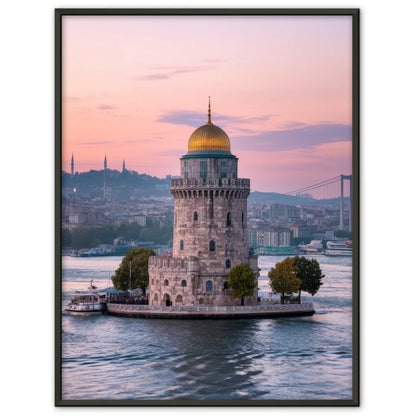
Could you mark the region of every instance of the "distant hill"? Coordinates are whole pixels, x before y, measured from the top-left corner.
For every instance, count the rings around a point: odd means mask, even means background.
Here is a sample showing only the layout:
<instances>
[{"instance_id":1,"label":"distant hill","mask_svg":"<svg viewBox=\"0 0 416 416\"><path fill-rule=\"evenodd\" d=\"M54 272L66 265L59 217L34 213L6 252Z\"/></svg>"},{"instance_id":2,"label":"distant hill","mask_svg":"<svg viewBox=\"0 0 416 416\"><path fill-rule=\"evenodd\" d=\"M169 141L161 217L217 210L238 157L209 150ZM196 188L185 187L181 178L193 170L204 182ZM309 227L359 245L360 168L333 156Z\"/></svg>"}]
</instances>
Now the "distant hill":
<instances>
[{"instance_id":1,"label":"distant hill","mask_svg":"<svg viewBox=\"0 0 416 416\"><path fill-rule=\"evenodd\" d=\"M320 199L320 200L307 197L289 195L277 193L269 192L264 192L254 191L250 193L249 200L267 204L273 204L298 205L309 206L313 205L316 206L331 205L339 207L340 203L340 198L332 199ZM349 198L344 198L347 205Z\"/></svg>"},{"instance_id":2,"label":"distant hill","mask_svg":"<svg viewBox=\"0 0 416 416\"><path fill-rule=\"evenodd\" d=\"M170 190L171 176L162 179L145 174L140 174L135 171L121 171L106 169L105 174L106 194L114 200L126 200L132 198L138 198L154 196L160 196L167 197L171 196ZM77 196L93 198L103 196L104 184L104 170L91 170L87 172L77 173L73 177L67 172L62 172L62 186L64 193L71 193L75 187Z\"/></svg>"},{"instance_id":3,"label":"distant hill","mask_svg":"<svg viewBox=\"0 0 416 416\"><path fill-rule=\"evenodd\" d=\"M171 197L170 189L172 176L168 175L163 179L145 174L140 174L135 171L121 171L107 169L105 173L106 192L107 196L114 200L124 200L145 198L152 197ZM73 189L76 189L77 197L84 198L99 198L103 196L104 184L104 170L91 170L87 172L76 173L73 178L66 172L62 172L62 182L63 194L68 195L73 193ZM310 206L333 205L338 207L340 202L339 198L335 199L317 200L309 197L288 195L278 193L253 191L249 196L249 200L267 204L278 204ZM348 204L348 198L345 198L345 203Z\"/></svg>"}]
</instances>

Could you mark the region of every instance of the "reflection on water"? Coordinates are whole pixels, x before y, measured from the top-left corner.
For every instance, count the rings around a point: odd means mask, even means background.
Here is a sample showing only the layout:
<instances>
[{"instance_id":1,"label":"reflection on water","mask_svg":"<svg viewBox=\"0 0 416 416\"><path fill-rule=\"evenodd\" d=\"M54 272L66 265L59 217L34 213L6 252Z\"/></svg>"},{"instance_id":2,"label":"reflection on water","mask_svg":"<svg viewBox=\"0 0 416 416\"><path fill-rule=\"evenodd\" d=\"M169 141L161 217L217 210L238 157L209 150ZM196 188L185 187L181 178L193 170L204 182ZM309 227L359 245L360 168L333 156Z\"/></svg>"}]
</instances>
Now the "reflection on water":
<instances>
[{"instance_id":1,"label":"reflection on water","mask_svg":"<svg viewBox=\"0 0 416 416\"><path fill-rule=\"evenodd\" d=\"M313 317L245 320L162 320L123 318L103 315L84 318L63 314L63 399L281 399L351 399L352 376L351 341L351 259L327 258L321 255L319 261L326 275L325 284L317 295L307 298L315 303L317 312ZM121 261L120 257L90 259L66 259L64 273L64 290L93 279L100 288L108 285L108 277ZM268 270L282 257L260 257L262 296L268 296L268 288L263 289ZM65 292L64 299L70 294Z\"/></svg>"}]
</instances>

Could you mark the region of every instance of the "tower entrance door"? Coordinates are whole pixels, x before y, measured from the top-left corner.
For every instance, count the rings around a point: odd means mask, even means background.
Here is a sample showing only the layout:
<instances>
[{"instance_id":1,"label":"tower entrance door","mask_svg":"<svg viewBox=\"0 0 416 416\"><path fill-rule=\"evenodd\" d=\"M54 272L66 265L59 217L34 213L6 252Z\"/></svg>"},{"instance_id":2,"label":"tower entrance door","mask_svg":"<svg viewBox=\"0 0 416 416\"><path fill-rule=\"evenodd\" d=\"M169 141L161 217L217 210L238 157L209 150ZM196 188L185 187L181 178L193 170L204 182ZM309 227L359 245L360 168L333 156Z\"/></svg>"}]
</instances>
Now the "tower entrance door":
<instances>
[{"instance_id":1,"label":"tower entrance door","mask_svg":"<svg viewBox=\"0 0 416 416\"><path fill-rule=\"evenodd\" d=\"M172 304L171 299L169 294L164 294L163 301L162 305L163 304L167 306L171 306Z\"/></svg>"}]
</instances>

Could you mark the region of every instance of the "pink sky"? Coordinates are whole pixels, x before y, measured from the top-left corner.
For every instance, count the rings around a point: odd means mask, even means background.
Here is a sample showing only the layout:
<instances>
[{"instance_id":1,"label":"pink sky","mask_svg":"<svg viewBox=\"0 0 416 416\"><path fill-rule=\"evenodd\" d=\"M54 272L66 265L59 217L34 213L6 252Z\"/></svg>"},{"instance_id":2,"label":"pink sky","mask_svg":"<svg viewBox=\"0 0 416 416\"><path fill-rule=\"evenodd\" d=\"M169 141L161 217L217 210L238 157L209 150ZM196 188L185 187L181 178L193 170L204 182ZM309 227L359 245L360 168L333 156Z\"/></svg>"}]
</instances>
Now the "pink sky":
<instances>
[{"instance_id":1,"label":"pink sky","mask_svg":"<svg viewBox=\"0 0 416 416\"><path fill-rule=\"evenodd\" d=\"M352 18L348 16L309 17L267 16L262 17L181 16L124 16L114 17L64 16L63 24L63 169L69 173L72 153L75 160L75 170L79 172L103 168L104 158L107 154L108 168L120 170L124 158L128 169L160 177L179 174L179 157L186 153L188 140L194 130L206 122L208 96L212 97L212 122L226 131L230 138L232 151L239 159L239 177L251 178L252 190L286 192L342 174L352 174L351 122L352 118Z\"/></svg>"}]
</instances>

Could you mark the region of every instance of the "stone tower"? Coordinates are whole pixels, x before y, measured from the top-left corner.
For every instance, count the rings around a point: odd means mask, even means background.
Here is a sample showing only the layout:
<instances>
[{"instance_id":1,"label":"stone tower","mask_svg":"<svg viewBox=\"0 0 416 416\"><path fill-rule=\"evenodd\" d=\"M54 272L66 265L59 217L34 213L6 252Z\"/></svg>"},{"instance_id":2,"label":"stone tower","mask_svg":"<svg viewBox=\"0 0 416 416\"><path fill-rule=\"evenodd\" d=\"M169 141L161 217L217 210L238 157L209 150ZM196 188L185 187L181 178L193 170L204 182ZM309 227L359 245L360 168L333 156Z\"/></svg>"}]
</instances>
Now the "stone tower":
<instances>
[{"instance_id":1,"label":"stone tower","mask_svg":"<svg viewBox=\"0 0 416 416\"><path fill-rule=\"evenodd\" d=\"M249 253L247 234L247 201L250 191L250 180L238 178L238 159L231 152L230 141L227 135L222 129L211 122L211 110L209 102L207 123L193 132L188 143L188 152L180 159L181 167L181 179L172 179L171 192L174 198L174 221L173 252L172 256L154 256L149 259L149 305L165 305L169 303L176 305L240 305L240 299L234 299L227 284L228 274L232 267L241 263L248 263L255 274L258 275L257 258ZM257 289L253 295L244 302L248 305L257 304Z\"/></svg>"}]
</instances>

